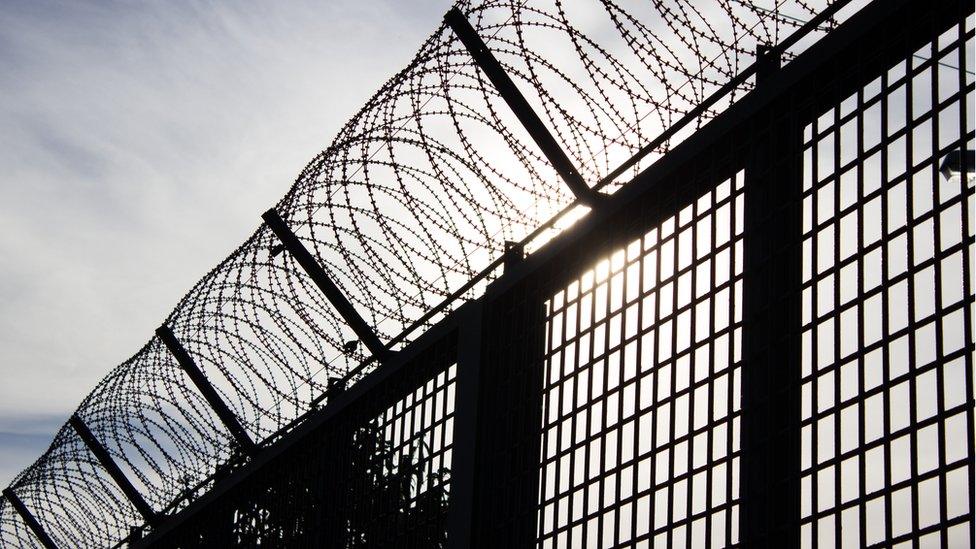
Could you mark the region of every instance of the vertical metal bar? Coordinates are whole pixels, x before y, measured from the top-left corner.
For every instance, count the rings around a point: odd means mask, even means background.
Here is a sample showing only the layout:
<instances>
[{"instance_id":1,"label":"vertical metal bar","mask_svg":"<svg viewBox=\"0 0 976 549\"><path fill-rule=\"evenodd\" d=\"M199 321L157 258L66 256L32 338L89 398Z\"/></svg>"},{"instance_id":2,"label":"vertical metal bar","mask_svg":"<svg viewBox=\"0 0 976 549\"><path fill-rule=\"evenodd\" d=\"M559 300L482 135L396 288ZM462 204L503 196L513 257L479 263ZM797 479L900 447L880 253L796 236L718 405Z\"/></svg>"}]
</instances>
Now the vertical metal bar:
<instances>
[{"instance_id":1,"label":"vertical metal bar","mask_svg":"<svg viewBox=\"0 0 976 549\"><path fill-rule=\"evenodd\" d=\"M865 100L864 87L857 90L856 129L857 138L856 151L857 176L855 181L858 197L863 193L865 174L863 167L865 156ZM860 425L863 421L862 403L858 402L853 409L858 415L857 423L853 426L843 424L841 414L835 413L835 449L842 449L842 434L859 437L861 432ZM835 520L835 546L843 546L844 537L842 513L837 513ZM844 382L843 367L837 374L839 382L835 384L834 402L839 407L844 400L841 389ZM834 485L835 493L841 493L845 480L842 467L836 467L834 475ZM856 244L858 257L863 257L863 231L857 231ZM843 303L841 296L841 283L834 284L833 303L838 304ZM835 186L834 202L841 208L842 202L841 184L837 182ZM857 353L863 353L863 331L859 329L856 339ZM857 307L857 317L858 326L864 326L864 307ZM888 265L888 249L886 245L882 250L882 265ZM840 349L841 330L836 328L835 349ZM882 213L887 216L887 194L883 194ZM858 358L855 363L856 368L863 369L864 361ZM863 206L858 206L858 218L863 220ZM859 532L852 532L848 529L847 537L859 536ZM841 226L836 226L838 242L840 238ZM882 221L882 230L887 232L887 224ZM881 275L887 278L886 268ZM883 333L887 333L887 326L883 326ZM811 221L812 225L818 217L814 216ZM861 513L863 509L859 508L854 512ZM863 379L858 372L858 382ZM848 288L857 292L856 283L854 288ZM887 302L882 308L887 311ZM860 198L857 204L862 204ZM861 474L858 469L855 474ZM859 468L864 464L858 463ZM838 243L837 250L841 249ZM888 300L886 295L883 299Z\"/></svg>"},{"instance_id":2,"label":"vertical metal bar","mask_svg":"<svg viewBox=\"0 0 976 549\"><path fill-rule=\"evenodd\" d=\"M708 362L706 393L706 417L709 423L716 421L715 406L715 398L716 344L712 343L708 345L706 358ZM706 468L705 475L705 509L712 509L714 505L714 496L713 487L718 484L715 479L716 467L712 466ZM714 341L715 335L716 299L707 299L707 328L708 338ZM714 221L709 224L708 241L711 247L707 252L709 256L716 257L720 249L717 245L718 227L719 223ZM708 513L705 518L704 537L707 543L714 544L713 531L715 518L713 513ZM709 429L707 433L705 454L711 462L714 458L716 437L714 429ZM717 260L708 261L708 270L707 277L710 292L714 292L718 270L716 266ZM713 219L715 218L719 201L717 187L713 187L709 192L709 202ZM735 190L735 182L734 178L729 181L730 193ZM729 232L730 241L734 234L734 229Z\"/></svg>"},{"instance_id":3,"label":"vertical metal bar","mask_svg":"<svg viewBox=\"0 0 976 549\"><path fill-rule=\"evenodd\" d=\"M688 448L686 459L682 466L685 471L694 471L696 456L701 456L701 450L696 447L701 445L701 438L694 436L695 428L696 408L702 405L701 399L694 390L690 390L687 399L687 415L683 419L685 423L683 431L688 438L686 443ZM699 221L702 207L700 200L692 203L692 218L688 225L688 230L692 231L691 242L691 258L687 267L690 278L690 288L697 288L699 283L697 266L699 255L699 236L703 229ZM687 313L690 318L688 325L693 335L697 330L699 321L694 293L688 299L688 308ZM689 494L695 494L701 491L697 486L701 481L701 475L691 475L687 482L687 489ZM694 516L693 504L694 497L686 497L684 513L685 518ZM685 535L686 543L693 544L695 528L690 527ZM692 355L689 368L693 371L698 367L696 358ZM689 338L689 346L694 347L695 338L692 334ZM680 230L680 214L677 224ZM676 319L676 326L680 325ZM681 349L677 345L674 349ZM687 249L682 251L687 254ZM682 301L676 301L679 305ZM694 385L693 381L688 384ZM690 377L694 379L693 373Z\"/></svg>"},{"instance_id":4,"label":"vertical metal bar","mask_svg":"<svg viewBox=\"0 0 976 549\"><path fill-rule=\"evenodd\" d=\"M11 488L3 489L3 495L12 505L19 515L46 549L59 549L53 541L33 515Z\"/></svg>"},{"instance_id":5,"label":"vertical metal bar","mask_svg":"<svg viewBox=\"0 0 976 549\"><path fill-rule=\"evenodd\" d=\"M847 234L840 222L841 198L841 182L838 176L843 165L842 156L842 147L845 143L843 132L843 120L840 108L833 108L833 114L832 133L834 137L833 156L834 173L830 174L833 181L833 191L828 199L825 190L824 199L833 213L829 222L834 226L832 243L833 255L831 259L833 268L839 270L842 265L841 261L842 239L851 238L852 235ZM814 408L816 414L825 409L829 410L833 407L831 413L834 426L833 437L829 432L822 434L825 441L829 438L836 455L840 453L842 428L841 423L841 414L836 413L841 401L839 397L841 383L839 375L839 368L823 376L814 377L814 383L822 383L829 379L833 382L834 390L831 396L834 399L832 403L819 401L820 390L826 393L827 387L817 387L812 394L818 394L817 401ZM834 517L834 540L837 547L842 547L842 538L841 513L837 513ZM834 350L842 349L841 329L833 329L831 337ZM840 304L841 282L836 282L830 295L834 299L833 303ZM840 481L841 467L835 467L835 480L839 486ZM811 475L811 483L820 479L815 475ZM814 426L820 436L820 424ZM856 149L854 155L859 154ZM832 358L836 360L837 354ZM858 171L863 174L863 169Z\"/></svg>"},{"instance_id":6,"label":"vertical metal bar","mask_svg":"<svg viewBox=\"0 0 976 549\"><path fill-rule=\"evenodd\" d=\"M604 196L589 187L564 151L529 104L518 88L462 13L458 8L452 8L445 16L445 21L455 33L488 78L567 185L576 197L591 206L598 205Z\"/></svg>"},{"instance_id":7,"label":"vertical metal bar","mask_svg":"<svg viewBox=\"0 0 976 549\"><path fill-rule=\"evenodd\" d=\"M814 193L829 170L825 169L825 174L821 174L820 163L821 154L826 155L828 145L821 146L821 139L831 131L832 123L823 118L823 123L826 127L821 124L821 117L813 120L812 159L810 169L812 173L809 192ZM820 341L825 338L825 334L819 330L811 330L810 337L810 364L820 364ZM811 245L810 258L811 265L816 265L821 253L830 248L825 245L826 238L810 238ZM819 284L815 284L816 272L811 268L809 278L811 285L809 289L811 303L818 304L820 297ZM821 218L820 202L815 198L816 194L812 194L810 199L811 203L811 224L815 227L816 220ZM810 448L819 448L819 427L815 424L810 427ZM812 501L818 501L819 493L819 483L811 482L808 498ZM813 394L818 394L819 386L819 376L813 376L809 383L809 391ZM819 521L813 521L810 527L811 531L811 539L818 539Z\"/></svg>"},{"instance_id":8,"label":"vertical metal bar","mask_svg":"<svg viewBox=\"0 0 976 549\"><path fill-rule=\"evenodd\" d=\"M478 412L482 404L480 398L482 327L482 304L480 300L469 303L459 310L456 390L450 501L448 511L448 549L468 548L472 546L472 528L475 515L475 498L478 466Z\"/></svg>"},{"instance_id":9,"label":"vertical metal bar","mask_svg":"<svg viewBox=\"0 0 976 549\"><path fill-rule=\"evenodd\" d=\"M975 128L968 126L973 107L968 101L965 92L967 79L965 67L969 67L967 57L971 54L967 48L966 28L967 18L961 17L956 28L958 47L958 68L956 72L959 92L960 92L958 120L960 131L960 139L957 145L960 155L961 169L959 175L961 193L961 228L963 237L967 236L969 228L973 222L969 199L974 191L968 182L968 178L973 176L973 152L966 150L969 133ZM965 347L969 352L964 353L965 383L965 393L971 400L976 390L974 386L974 353L970 350L974 349L973 301L970 297L973 293L973 246L966 246L963 253L963 269L962 274L964 303L963 308L964 339ZM976 448L972 443L968 446L967 473L969 486L968 503L971 520L976 509ZM976 407L969 405L966 414L966 420L968 441L976 440ZM976 545L976 527L971 523L968 542L972 545ZM944 431L944 426L940 425L940 429Z\"/></svg>"},{"instance_id":10,"label":"vertical metal bar","mask_svg":"<svg viewBox=\"0 0 976 549\"><path fill-rule=\"evenodd\" d=\"M741 500L740 531L742 546L790 548L799 546L800 407L799 402L800 364L801 229L802 158L801 133L792 114L792 106L787 101L768 109L752 126L754 149L746 171L744 215L745 233L743 308L745 322L743 347ZM779 60L759 51L761 66L757 74L758 84L779 66Z\"/></svg>"},{"instance_id":11,"label":"vertical metal bar","mask_svg":"<svg viewBox=\"0 0 976 549\"><path fill-rule=\"evenodd\" d=\"M920 474L919 419L919 409L918 396L923 393L919 386L918 374L913 372L910 387L911 411L910 416L911 476L916 479ZM919 90L920 95L925 93L933 106L939 104L939 66L936 60L940 59L938 40L931 42L929 47L932 63L925 69L930 76L930 84L928 94L923 90ZM940 116L932 116L930 136L934 145L931 158L932 170L931 181L934 189L938 189L940 181L939 164L939 156ZM935 303L936 315L940 318L945 318L943 286L944 263L936 260L933 265L935 270ZM940 496L940 522L944 524L949 520L947 499L949 491L946 474L940 474L938 479ZM937 363L946 364L945 330L943 321L935 323ZM919 485L913 484L911 488L912 494L912 528L916 532L920 526L920 500ZM948 226L943 227L941 216L933 216L934 242L942 242L943 231L952 231ZM942 416L946 410L945 393L938 390L936 398L937 405L936 413ZM935 372L937 387L945 387L945 368L936 368ZM941 546L949 546L948 529L944 528L940 531ZM944 452L946 445L942 444L940 450ZM960 191L966 184L962 180ZM920 74L914 77L920 79L924 77ZM940 422L940 427L944 427L944 423Z\"/></svg>"},{"instance_id":12,"label":"vertical metal bar","mask_svg":"<svg viewBox=\"0 0 976 549\"><path fill-rule=\"evenodd\" d=\"M662 378L660 374L661 360L661 346L662 331L654 329L650 334L651 354L649 367L654 369L655 375L648 376L650 383L649 391L652 403L658 399L657 395L660 394ZM662 244L664 238L662 229L658 227L654 237L653 248L656 258L653 263L654 273L651 286L659 292L663 292L662 286L664 257L664 248ZM659 431L660 417L660 407L651 405L649 412L650 416L650 439L656 445L661 435ZM662 317L662 299L656 297L651 304L653 309L651 324L656 325ZM656 501L652 500L650 515L647 519L651 524L659 511L656 505ZM667 472L663 470L661 483L670 482ZM595 312L595 306L591 311ZM593 353L591 349L591 360Z\"/></svg>"},{"instance_id":13,"label":"vertical metal bar","mask_svg":"<svg viewBox=\"0 0 976 549\"><path fill-rule=\"evenodd\" d=\"M390 353L370 327L318 263L300 240L291 230L280 216L276 210L271 208L261 216L289 252L312 279L333 306L369 350L372 355L381 360Z\"/></svg>"},{"instance_id":14,"label":"vertical metal bar","mask_svg":"<svg viewBox=\"0 0 976 549\"><path fill-rule=\"evenodd\" d=\"M565 344L568 326L576 320L571 317L579 315L572 315L569 309L569 303L572 298L569 291L565 290L563 294L562 304L558 307L559 311L560 325L559 330L562 335L562 340L557 344L553 337L548 337L545 347L546 357L553 357L553 346ZM560 421L570 421L570 432L575 434L582 416L578 407L574 406L568 410L560 410ZM546 404L544 410L552 410L554 403L553 395L549 387L548 379L555 367L551 358L546 361L546 369L544 373L544 383ZM564 447L563 444L573 444L573 435L565 435L562 429L558 429L557 434L559 447ZM579 467L577 452L571 452L569 459L568 471L576 471L575 467ZM567 516L572 517L579 512L573 508L575 503L572 498L567 498ZM570 364L577 367L580 363L574 359L569 358L564 347L563 365ZM561 378L559 392L564 395L565 387L564 382ZM547 317L552 318L556 306L547 311ZM623 332L626 328L625 323L621 321L621 341L623 341ZM617 493L615 497L619 502L619 476L618 479ZM545 525L540 525L537 532L542 533ZM552 327L550 319L546 330ZM545 423L549 424L549 418L544 418ZM571 481L571 485L577 482L575 478ZM623 407L623 399L620 399L620 406ZM545 490L540 490L539 494L545 494ZM619 417L626 417L621 413ZM557 467L560 461L556 461ZM557 486L555 482L553 488Z\"/></svg>"},{"instance_id":15,"label":"vertical metal bar","mask_svg":"<svg viewBox=\"0 0 976 549\"><path fill-rule=\"evenodd\" d=\"M168 326L163 325L158 328L155 333L165 345L218 416L243 451L252 456L257 453L258 448L234 414L229 408Z\"/></svg>"},{"instance_id":16,"label":"vertical metal bar","mask_svg":"<svg viewBox=\"0 0 976 549\"><path fill-rule=\"evenodd\" d=\"M897 105L889 97L892 91L889 80L889 71L883 71L880 76L879 124L881 136L889 136L892 130L889 126L890 114ZM884 425L885 419L868 416L868 409L863 399L858 402L858 448L864 448L868 441L868 420ZM858 382L858 395L864 395L869 388L865 381L869 366L864 353L866 339L863 330L858 330ZM883 137L879 153L880 161L878 184L884 184L890 181L888 169L890 160L889 155L894 149L888 145ZM868 181L863 168L858 170L857 191L857 215L859 219L864 219L864 189ZM860 530L859 535L860 545L865 548L868 544L869 525L866 505L862 503L858 506ZM867 494L868 465L866 455L858 460L858 482L860 498ZM866 291L864 277L858 275L856 303L864 303L866 299ZM882 228L887 228L888 210L887 193L882 193L881 224ZM857 233L857 257L864 257L865 244L862 230ZM883 353L882 362L882 379L886 379L890 357L889 353ZM865 313L865 307L858 306L858 326L864 326L868 320ZM883 314L880 319L883 334L889 334L889 315ZM882 265L887 265L888 253L887 246L882 246ZM882 270L882 284L888 284L886 269ZM888 299L885 291L882 297L883 307L887 307ZM885 413L884 418L889 416Z\"/></svg>"},{"instance_id":17,"label":"vertical metal bar","mask_svg":"<svg viewBox=\"0 0 976 549\"><path fill-rule=\"evenodd\" d=\"M95 437L88 427L78 415L74 414L69 420L69 422L86 445L106 470L133 505L146 521L151 523L157 521L158 515L135 488L116 463L109 453Z\"/></svg>"},{"instance_id":18,"label":"vertical metal bar","mask_svg":"<svg viewBox=\"0 0 976 549\"><path fill-rule=\"evenodd\" d=\"M893 434L898 429L894 429L889 406L885 411L884 444L885 466L886 513L892 513L885 526L889 533L885 539L892 540L897 527L892 523L895 510L901 511L893 486L897 481L894 471L893 463L900 458ZM912 113L916 92L914 83L913 54L908 54L904 62L906 71L905 100L904 108L906 133L904 139L905 152L904 167L906 173L911 173L914 162L916 128ZM912 424L918 416L916 406L916 381L918 362L918 342L915 336L908 339L908 402L900 404L908 408L909 426L909 464L915 461L915 442L917 426ZM917 325L916 288L916 276L907 278L908 310L909 325ZM912 483L909 488L910 499L908 524L912 532L918 532L916 501L918 484ZM921 177L906 177L906 197L914 197L917 189L922 190ZM887 218L888 198L882 199L882 238L887 242L889 222ZM883 359L883 380L891 380L892 362L891 352L885 352ZM908 257L915 257L916 230L906 232ZM883 393L885 403L892 403L892 394L897 395L890 383L885 383ZM906 219L910 221L913 217L913 200L905 200ZM883 315L884 319L883 337L888 337L890 320L885 307ZM945 521L945 508L941 503L945 501L945 492L940 489L941 523ZM935 347L938 355L941 322L937 322ZM937 243L939 220L937 216L933 221L933 234ZM935 262L933 267L937 281L939 274L939 263ZM909 476L916 478L916 467L910 467ZM882 284L889 288L886 273L882 277ZM935 305L938 305L938 286L936 281ZM885 295L882 299L883 307L889 304ZM939 177L935 169L929 178ZM887 180L882 182L883 188L891 183ZM940 460L940 470L944 465L944 461ZM946 445L940 444L940 453Z\"/></svg>"},{"instance_id":19,"label":"vertical metal bar","mask_svg":"<svg viewBox=\"0 0 976 549\"><path fill-rule=\"evenodd\" d=\"M756 79L757 85L781 68L781 56L774 54L774 46L767 44L761 44L757 46L756 63Z\"/></svg>"},{"instance_id":20,"label":"vertical metal bar","mask_svg":"<svg viewBox=\"0 0 976 549\"><path fill-rule=\"evenodd\" d=\"M673 230L670 236L672 240L670 278L672 282L666 290L662 288L661 293L669 292L671 304L668 311L664 316L670 318L672 328L666 336L668 342L666 347L672 351L666 362L672 373L666 383L668 384L667 395L672 399L677 392L677 376L675 372L679 364L673 354L678 347L677 310L680 303L678 283L681 261L679 246L680 246L680 216L676 215L674 219ZM680 539L676 544L675 535L675 494L674 485L679 481L676 477L675 457L676 452L670 451L667 456L667 478L670 485L666 499L667 533L666 540L668 548L681 547ZM673 443L676 438L676 413L674 413L675 401L671 400L671 411L667 415L667 440ZM606 312L609 318L609 307ZM607 388L605 383L604 389L605 393Z\"/></svg>"},{"instance_id":21,"label":"vertical metal bar","mask_svg":"<svg viewBox=\"0 0 976 549\"><path fill-rule=\"evenodd\" d=\"M470 308L459 336L457 403L454 450L452 461L452 497L448 523L450 547L530 547L535 545L538 513L539 460L542 414L545 329L545 309L537 290L520 287L497 295L489 289L480 313ZM476 332L479 321L482 329Z\"/></svg>"}]
</instances>

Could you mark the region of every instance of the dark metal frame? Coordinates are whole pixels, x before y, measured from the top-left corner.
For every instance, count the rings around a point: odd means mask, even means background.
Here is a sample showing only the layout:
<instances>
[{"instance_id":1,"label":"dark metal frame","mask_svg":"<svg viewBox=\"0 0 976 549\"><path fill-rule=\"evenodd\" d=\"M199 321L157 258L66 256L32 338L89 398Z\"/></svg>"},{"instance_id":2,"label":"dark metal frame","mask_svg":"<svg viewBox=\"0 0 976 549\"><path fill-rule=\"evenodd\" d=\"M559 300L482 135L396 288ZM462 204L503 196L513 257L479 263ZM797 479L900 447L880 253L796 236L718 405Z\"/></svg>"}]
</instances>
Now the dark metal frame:
<instances>
[{"instance_id":1,"label":"dark metal frame","mask_svg":"<svg viewBox=\"0 0 976 549\"><path fill-rule=\"evenodd\" d=\"M285 449L330 422L342 421L343 411L381 388L385 380L401 375L412 359L440 341L457 338L457 404L454 421L452 478L447 528L451 547L529 546L536 544L539 449L544 359L538 328L544 325L545 299L589 262L690 204L713 183L686 184L707 157L712 182L745 169L745 216L746 245L743 310L745 331L742 389L742 443L738 451L743 485L740 497L740 543L752 546L786 547L799 546L800 467L799 340L801 176L800 139L804 118L846 95L846 90L810 94L811 84L842 63L853 49L873 61L861 65L882 68L893 59L930 39L929 26L904 32L897 52L882 46L885 27L927 11L934 27L951 25L972 10L963 3L944 3L935 9L922 10L922 2L906 1L874 3L783 69L777 69L777 51L768 52L757 66L758 88L598 207L588 217L522 262L517 251L505 261L507 273L489 287L484 297L459 309L369 376L335 398L283 440L190 507L145 542L147 546L178 529L183 517L203 512L232 484L245 485L249 475L285 453ZM485 59L483 44L467 35L462 15L447 19L490 77L500 65ZM491 78L507 101L513 96L497 78ZM797 97L809 96L798 110ZM513 106L523 120L527 111ZM852 78L850 89L864 84Z\"/></svg>"},{"instance_id":2,"label":"dark metal frame","mask_svg":"<svg viewBox=\"0 0 976 549\"><path fill-rule=\"evenodd\" d=\"M382 365L345 391L336 391L291 430L253 452L250 461L218 480L211 490L185 508L151 525L149 534L132 547L198 546L214 528L245 501L268 501L260 511L289 517L281 523L309 520L295 501L279 493L289 465L315 457L339 464L355 431L370 421L394 430L382 410L395 409L396 422L413 413L412 395L432 385L454 394L453 408L419 422L421 431L440 429L442 443L436 457L451 460L446 528L449 547L535 546L545 537L610 532L615 544L662 538L670 545L689 538L690 523L702 519L710 530L713 512L738 514L738 538L728 517L718 537L729 543L753 547L798 547L803 528L816 529L817 520L838 512L835 508L803 515L803 482L823 466L804 466L801 433L820 419L839 419L833 411L803 413L801 391L816 386L816 377L802 373L803 295L815 284L803 278L803 240L814 233L803 228L803 207L816 191L804 187L803 155L822 134L814 122L812 142L803 133L823 111L834 108L834 125L859 118L865 106L861 88L949 28L957 28L965 57L966 21L974 6L965 1L876 0L783 68L777 61L790 42L759 53L759 61L730 86L756 76L757 88L611 196L593 200L596 191L627 167L590 189L577 178L579 174L461 13L453 9L446 20L580 201L596 206L586 218L525 259L521 245L513 245L491 268L505 265L505 274L489 286L482 298L464 305L392 355L273 209L264 215L265 221ZM607 425L607 414L622 415L624 388L607 373L592 385L599 396L585 395L561 410L583 363L609 362L610 358L574 355L576 371L562 373L558 356L597 329L609 331L612 319L595 328L582 326L578 312L600 289L581 289L579 276L613 251L627 250L624 267L610 267L611 273L625 273L632 264L639 278L662 274L645 270L645 255L665 253L660 242L650 245L644 233L690 214L678 227L694 231L714 208L741 203L744 196L742 271L712 293L741 287L740 318L719 329L714 322L714 304L706 320L708 339L741 335L742 361L726 373L741 382L741 408L730 405L728 416L678 436L673 412L664 430L673 439L623 464L589 452L594 441L617 440L624 427ZM633 489L623 481L662 448L668 451L665 480L668 514L662 525L637 533L637 508L652 492ZM728 480L723 501L701 512L689 510L675 520L675 487L701 474L710 495L717 485L716 468L737 469L742 486L735 495ZM738 448L729 440L725 457L697 466L689 453L687 468L674 457L676 447L701 435L711 450L714 426L742 429ZM713 410L713 375L684 387L652 385L650 410L669 409L680 399ZM968 401L925 422L931 423L952 413L966 413L969 439L973 439L971 288L965 289L966 344L962 351L939 355L941 360L965 358ZM539 476L569 474L579 465L608 467L570 497ZM886 505L887 541L901 541L938 531L945 546L948 528L961 520L947 515L944 489L940 524L923 528L915 520L910 534L898 538L891 533L891 504ZM327 494L348 494L344 478L294 476ZM972 447L963 462L947 463L943 454L937 476L944 487L947 470L964 470L971 485L976 469ZM644 328L635 336L622 327L605 354L624 350L652 330ZM732 188L732 198L715 199L717 181L736 181L744 173L744 186ZM654 319L693 315L693 303L662 313L658 303ZM855 115L841 115L836 105L852 94L859 97ZM568 516L554 531L545 530L547 508ZM572 329L575 340L554 342L550 328ZM670 276L695 280L696 259ZM192 358L160 335L186 370ZM839 1L806 27L819 26L846 3ZM901 486L887 479L879 495L888 501ZM888 453L898 432L886 432L879 443ZM639 286L637 301L663 289ZM577 420L593 410L604 410L602 419ZM968 521L974 521L974 490L970 489ZM637 395L650 373L631 382ZM586 431L582 442L561 432L564 424L568 433ZM860 544L867 544L865 519L859 525ZM614 513L612 524L589 507ZM708 400L696 400L695 392L708 388ZM442 380L449 368L456 368L456 379ZM607 304L604 316L622 315ZM876 391L888 395L893 382ZM966 83L959 86L965 102Z\"/></svg>"},{"instance_id":3,"label":"dark metal frame","mask_svg":"<svg viewBox=\"0 0 976 549\"><path fill-rule=\"evenodd\" d=\"M800 325L801 246L798 238L801 226L802 163L800 159L800 132L795 119L786 116L771 121L769 129L760 134L746 170L744 221L747 240L744 256L743 316L748 327L744 334L742 394L742 500L741 537L743 541L774 547L797 547L801 543L797 520L800 507L798 470L801 462L799 433L800 413L799 379L801 350L799 333L796 327ZM781 60L759 51L762 69L757 75L757 85L761 85L777 71Z\"/></svg>"}]
</instances>

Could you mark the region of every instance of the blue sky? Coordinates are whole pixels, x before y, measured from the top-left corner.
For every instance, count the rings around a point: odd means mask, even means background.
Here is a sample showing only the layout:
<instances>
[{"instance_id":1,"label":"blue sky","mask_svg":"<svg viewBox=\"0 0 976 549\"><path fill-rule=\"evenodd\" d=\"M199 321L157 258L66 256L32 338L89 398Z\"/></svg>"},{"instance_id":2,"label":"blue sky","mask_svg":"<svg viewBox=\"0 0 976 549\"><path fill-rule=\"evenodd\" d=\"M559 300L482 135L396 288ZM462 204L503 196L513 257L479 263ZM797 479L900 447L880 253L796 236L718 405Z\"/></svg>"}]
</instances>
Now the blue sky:
<instances>
[{"instance_id":1,"label":"blue sky","mask_svg":"<svg viewBox=\"0 0 976 549\"><path fill-rule=\"evenodd\" d=\"M0 14L0 377L0 483L2 487L46 448L58 427L105 373L139 349L185 291L253 231L261 212L283 195L307 161L327 146L340 127L391 74L403 67L450 6L450 0L351 0L269 2L7 0Z\"/></svg>"}]
</instances>

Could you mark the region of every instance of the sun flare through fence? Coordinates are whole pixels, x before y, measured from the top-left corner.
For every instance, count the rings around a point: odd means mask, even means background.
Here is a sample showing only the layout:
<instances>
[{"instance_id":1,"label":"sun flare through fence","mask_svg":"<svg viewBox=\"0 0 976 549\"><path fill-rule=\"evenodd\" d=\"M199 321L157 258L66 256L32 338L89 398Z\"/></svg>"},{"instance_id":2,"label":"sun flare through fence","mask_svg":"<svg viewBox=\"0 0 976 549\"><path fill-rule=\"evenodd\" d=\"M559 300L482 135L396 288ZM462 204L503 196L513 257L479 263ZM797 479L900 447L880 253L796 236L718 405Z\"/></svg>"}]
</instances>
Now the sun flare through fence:
<instances>
[{"instance_id":1,"label":"sun flare through fence","mask_svg":"<svg viewBox=\"0 0 976 549\"><path fill-rule=\"evenodd\" d=\"M743 230L743 176L740 172L649 232L612 254L552 298L549 304L543 440L541 541L543 547L602 547L631 546L643 540L678 546L729 546L737 543L739 433L741 361Z\"/></svg>"}]
</instances>

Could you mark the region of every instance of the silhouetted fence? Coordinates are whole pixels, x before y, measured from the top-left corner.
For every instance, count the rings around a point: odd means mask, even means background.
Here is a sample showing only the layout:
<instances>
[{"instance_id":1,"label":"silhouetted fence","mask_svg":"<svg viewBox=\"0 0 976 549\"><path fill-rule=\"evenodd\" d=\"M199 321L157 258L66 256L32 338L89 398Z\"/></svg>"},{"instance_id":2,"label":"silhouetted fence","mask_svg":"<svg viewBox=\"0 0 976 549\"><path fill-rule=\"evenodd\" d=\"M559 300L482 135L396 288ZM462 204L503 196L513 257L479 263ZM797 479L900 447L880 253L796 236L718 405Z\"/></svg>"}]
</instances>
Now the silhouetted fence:
<instances>
[{"instance_id":1,"label":"silhouetted fence","mask_svg":"<svg viewBox=\"0 0 976 549\"><path fill-rule=\"evenodd\" d=\"M972 546L976 489L974 401L974 139L973 4L964 1L876 0L865 5L789 3L795 14L718 2L715 13L682 1L656 5L675 41L662 43L633 13L602 3L626 48L611 52L567 24L567 5L547 10L502 2L459 6L406 70L388 84L304 175L251 241L200 283L142 353L107 379L41 460L14 482L1 509L5 545L180 547L727 547ZM487 128L502 137L524 179L470 146L461 127L482 116ZM568 36L589 77L563 72L534 31ZM656 102L614 57L646 55L648 72L676 95ZM702 70L687 70L693 92L673 85L682 55L653 49L687 43ZM544 195L562 214L548 223L519 198ZM152 415L109 398L122 385L135 400L153 392ZM591 124L562 107L568 89L593 108ZM532 71L542 66L565 85L558 93ZM457 131L458 148L438 146L435 136ZM398 117L391 108L412 95L408 116ZM499 246L495 231L526 238ZM638 129L655 112L659 132ZM448 129L423 120L439 116L455 121ZM462 113L473 104L472 90L488 110ZM603 151L586 153L595 135L604 139ZM720 44L716 58L694 48ZM335 239L315 236L327 224Z\"/></svg>"}]
</instances>

